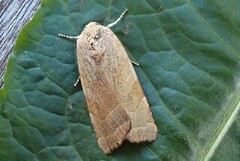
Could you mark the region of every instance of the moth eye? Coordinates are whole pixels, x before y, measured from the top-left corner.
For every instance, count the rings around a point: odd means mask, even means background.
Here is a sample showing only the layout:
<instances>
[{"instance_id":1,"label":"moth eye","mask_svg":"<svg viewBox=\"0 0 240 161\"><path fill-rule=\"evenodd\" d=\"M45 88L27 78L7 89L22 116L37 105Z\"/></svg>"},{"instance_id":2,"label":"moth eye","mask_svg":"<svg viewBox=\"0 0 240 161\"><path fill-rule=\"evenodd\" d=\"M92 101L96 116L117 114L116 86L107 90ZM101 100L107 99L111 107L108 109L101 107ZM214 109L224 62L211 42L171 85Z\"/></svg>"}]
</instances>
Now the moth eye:
<instances>
[{"instance_id":1,"label":"moth eye","mask_svg":"<svg viewBox=\"0 0 240 161\"><path fill-rule=\"evenodd\" d=\"M99 39L101 36L100 32L99 32L95 35L94 39Z\"/></svg>"}]
</instances>

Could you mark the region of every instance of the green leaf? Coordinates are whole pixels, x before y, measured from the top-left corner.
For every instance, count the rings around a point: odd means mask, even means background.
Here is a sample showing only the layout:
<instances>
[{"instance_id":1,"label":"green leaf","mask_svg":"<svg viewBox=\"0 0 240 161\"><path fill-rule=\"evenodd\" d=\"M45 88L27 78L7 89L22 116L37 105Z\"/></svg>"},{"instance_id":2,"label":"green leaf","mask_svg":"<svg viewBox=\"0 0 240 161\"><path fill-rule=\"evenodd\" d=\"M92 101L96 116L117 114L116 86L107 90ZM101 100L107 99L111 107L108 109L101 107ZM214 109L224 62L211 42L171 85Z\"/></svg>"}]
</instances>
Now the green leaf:
<instances>
[{"instance_id":1,"label":"green leaf","mask_svg":"<svg viewBox=\"0 0 240 161\"><path fill-rule=\"evenodd\" d=\"M0 160L9 161L24 160L28 161L47 160L67 160L71 161L88 160L135 160L164 160L171 161L194 160L203 161L208 160L217 161L240 161L240 118L239 114L240 102L239 72L240 52L240 4L238 0L146 0L118 1L96 0L44 0L34 17L22 30L18 38L14 50L9 59L4 80L4 86L0 91ZM157 139L151 143L133 144L126 142L111 154L106 155L99 149L90 119L81 86L73 87L78 75L75 42L58 37L58 33L69 35L79 35L87 23L94 21L107 25L116 19L126 7L130 10L119 24L112 28L128 52L130 57L141 64L135 68L149 103L158 128Z\"/></svg>"}]
</instances>

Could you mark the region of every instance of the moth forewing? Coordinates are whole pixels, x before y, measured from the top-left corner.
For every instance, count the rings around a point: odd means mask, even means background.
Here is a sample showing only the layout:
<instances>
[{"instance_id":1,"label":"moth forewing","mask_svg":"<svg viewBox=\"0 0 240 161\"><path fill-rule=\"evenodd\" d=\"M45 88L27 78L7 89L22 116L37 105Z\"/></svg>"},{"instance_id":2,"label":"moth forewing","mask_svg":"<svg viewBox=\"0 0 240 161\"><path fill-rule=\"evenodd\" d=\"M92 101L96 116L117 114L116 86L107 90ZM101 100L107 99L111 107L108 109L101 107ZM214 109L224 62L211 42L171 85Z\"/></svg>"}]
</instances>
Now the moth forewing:
<instances>
[{"instance_id":1,"label":"moth forewing","mask_svg":"<svg viewBox=\"0 0 240 161\"><path fill-rule=\"evenodd\" d=\"M112 87L112 76L107 72L110 68L111 70L108 53L107 51L109 47L104 40L106 36L101 26L94 23L89 23L85 28L77 40L77 51L78 65L82 86L85 96L91 119L96 135L98 139L98 143L101 149L106 153L110 153L114 149L121 145L124 140L131 127L131 123L128 115L122 106L118 97L115 91Z\"/></svg>"},{"instance_id":2,"label":"moth forewing","mask_svg":"<svg viewBox=\"0 0 240 161\"><path fill-rule=\"evenodd\" d=\"M86 97L87 97L87 102L90 113L95 110L103 109L103 112L114 114L108 111L113 109L112 105L118 105L119 110L123 109L127 113L127 117L123 116L123 118L130 118L131 123L131 127L130 131L125 130L127 139L131 142L136 142L151 141L155 139L157 133L157 129L155 124L145 96L141 87L139 81L129 58L123 46L116 36L109 28L102 26L94 22L90 22L85 28L77 41L77 47L78 55L77 53L80 74L84 92ZM92 107L97 102L102 102L102 104L98 104L98 106ZM115 120L120 118L120 116L115 118L115 116L111 115ZM106 95L106 92L111 92L111 95ZM97 99L88 99L89 98L99 98ZM102 107L104 103L104 109ZM122 112L124 116L126 114Z\"/></svg>"},{"instance_id":3,"label":"moth forewing","mask_svg":"<svg viewBox=\"0 0 240 161\"><path fill-rule=\"evenodd\" d=\"M77 39L77 55L79 72L82 86L86 100L92 124L97 137L99 146L105 153L109 153L121 145L124 140L127 139L131 142L136 142L151 141L156 138L157 128L154 122L148 103L131 62L122 44L110 29L113 26L121 19L127 10L125 10L117 20L105 27L95 22L91 22L87 25L79 36L73 37L60 34L58 35L66 38Z\"/></svg>"}]
</instances>

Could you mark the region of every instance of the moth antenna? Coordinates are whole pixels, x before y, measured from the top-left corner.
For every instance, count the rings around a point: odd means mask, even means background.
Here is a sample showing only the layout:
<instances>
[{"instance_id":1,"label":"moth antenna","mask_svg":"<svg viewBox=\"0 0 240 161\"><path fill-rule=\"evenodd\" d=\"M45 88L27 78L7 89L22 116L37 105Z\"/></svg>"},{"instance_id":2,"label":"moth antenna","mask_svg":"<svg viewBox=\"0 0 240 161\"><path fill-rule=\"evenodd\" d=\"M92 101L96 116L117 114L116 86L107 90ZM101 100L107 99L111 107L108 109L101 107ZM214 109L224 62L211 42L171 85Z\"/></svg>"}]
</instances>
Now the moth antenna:
<instances>
[{"instance_id":1,"label":"moth antenna","mask_svg":"<svg viewBox=\"0 0 240 161\"><path fill-rule=\"evenodd\" d=\"M61 37L73 40L77 40L79 36L70 36L62 34L58 34L59 37Z\"/></svg>"},{"instance_id":2,"label":"moth antenna","mask_svg":"<svg viewBox=\"0 0 240 161\"><path fill-rule=\"evenodd\" d=\"M119 17L118 19L111 23L106 26L106 27L110 28L116 25L123 17L128 10L127 8L126 8Z\"/></svg>"}]
</instances>

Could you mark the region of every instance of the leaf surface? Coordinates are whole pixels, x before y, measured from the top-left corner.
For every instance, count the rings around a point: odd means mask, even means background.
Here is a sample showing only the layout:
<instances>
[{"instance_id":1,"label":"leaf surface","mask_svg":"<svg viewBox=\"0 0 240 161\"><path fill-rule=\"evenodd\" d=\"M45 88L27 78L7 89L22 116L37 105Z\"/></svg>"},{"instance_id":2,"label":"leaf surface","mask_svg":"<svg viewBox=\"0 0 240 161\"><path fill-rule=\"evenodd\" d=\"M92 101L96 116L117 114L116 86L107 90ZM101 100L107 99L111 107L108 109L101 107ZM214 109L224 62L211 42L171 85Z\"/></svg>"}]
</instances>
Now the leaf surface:
<instances>
[{"instance_id":1,"label":"leaf surface","mask_svg":"<svg viewBox=\"0 0 240 161\"><path fill-rule=\"evenodd\" d=\"M240 161L240 119L239 112L240 104L239 73L240 51L240 3L236 0L177 0L152 0L130 1L124 0L118 1L96 0L44 0L34 17L22 30L17 40L14 50L9 59L4 80L4 86L0 91L0 160L14 161L19 160L67 160L71 161L88 160L128 160L149 160L180 161L185 160ZM158 130L157 139L151 143L133 144L126 142L118 149L109 155L105 155L98 147L89 116L83 92L80 83L77 87L73 86L78 77L75 42L57 37L59 32L68 35L79 35L87 23L94 21L106 25L114 21L126 7L129 11L121 22L112 29L127 50L130 58L140 63L140 67L135 67L138 76L151 108Z\"/></svg>"}]
</instances>

